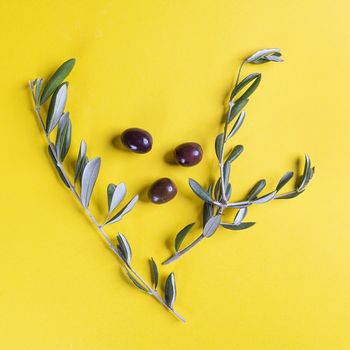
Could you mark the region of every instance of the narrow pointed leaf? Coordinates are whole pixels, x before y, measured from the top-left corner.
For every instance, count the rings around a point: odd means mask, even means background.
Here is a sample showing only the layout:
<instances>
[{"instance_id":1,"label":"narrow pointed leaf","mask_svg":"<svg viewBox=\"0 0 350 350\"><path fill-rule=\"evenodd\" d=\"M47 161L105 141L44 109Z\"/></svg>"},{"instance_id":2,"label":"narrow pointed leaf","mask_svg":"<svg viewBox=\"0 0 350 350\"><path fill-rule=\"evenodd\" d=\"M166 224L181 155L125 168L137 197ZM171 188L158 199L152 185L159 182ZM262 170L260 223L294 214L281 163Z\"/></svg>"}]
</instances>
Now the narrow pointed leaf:
<instances>
[{"instance_id":1,"label":"narrow pointed leaf","mask_svg":"<svg viewBox=\"0 0 350 350\"><path fill-rule=\"evenodd\" d=\"M80 144L80 147L77 160L75 169L74 182L75 183L81 178L83 171L83 170L87 163L88 162L86 154L87 152L87 146L85 141L83 139Z\"/></svg>"},{"instance_id":2,"label":"narrow pointed leaf","mask_svg":"<svg viewBox=\"0 0 350 350\"><path fill-rule=\"evenodd\" d=\"M155 289L156 289L158 285L159 275L157 266L153 258L151 258L150 262L152 271L153 283Z\"/></svg>"},{"instance_id":3,"label":"narrow pointed leaf","mask_svg":"<svg viewBox=\"0 0 350 350\"><path fill-rule=\"evenodd\" d=\"M55 157L50 146L48 147L48 151L50 158L52 161L56 169L59 176L63 182L68 188L70 187L69 184L64 176L60 167L58 167Z\"/></svg>"},{"instance_id":4,"label":"narrow pointed leaf","mask_svg":"<svg viewBox=\"0 0 350 350\"><path fill-rule=\"evenodd\" d=\"M71 142L71 122L69 117L69 113L64 113L62 117L61 117L58 125L58 129L56 139L56 144L55 146L57 155L60 161L63 162L69 150Z\"/></svg>"},{"instance_id":5,"label":"narrow pointed leaf","mask_svg":"<svg viewBox=\"0 0 350 350\"><path fill-rule=\"evenodd\" d=\"M248 195L248 201L250 201L256 198L259 193L264 189L266 185L266 181L263 179L257 182L250 191Z\"/></svg>"},{"instance_id":6,"label":"narrow pointed leaf","mask_svg":"<svg viewBox=\"0 0 350 350\"><path fill-rule=\"evenodd\" d=\"M238 145L236 146L235 146L233 150L232 150L227 158L226 162L232 163L235 159L237 159L239 155L243 152L244 148L242 145Z\"/></svg>"},{"instance_id":7,"label":"narrow pointed leaf","mask_svg":"<svg viewBox=\"0 0 350 350\"><path fill-rule=\"evenodd\" d=\"M127 275L136 287L143 291L148 292L146 288L139 282L137 280L129 271L126 267L125 270L127 274Z\"/></svg>"},{"instance_id":8,"label":"narrow pointed leaf","mask_svg":"<svg viewBox=\"0 0 350 350\"><path fill-rule=\"evenodd\" d=\"M121 220L125 215L131 211L136 204L140 196L136 195L115 215L105 223L108 224L112 224Z\"/></svg>"},{"instance_id":9,"label":"narrow pointed leaf","mask_svg":"<svg viewBox=\"0 0 350 350\"><path fill-rule=\"evenodd\" d=\"M222 153L223 139L223 132L216 137L215 144L215 149L216 155L219 161L221 160Z\"/></svg>"},{"instance_id":10,"label":"narrow pointed leaf","mask_svg":"<svg viewBox=\"0 0 350 350\"><path fill-rule=\"evenodd\" d=\"M221 226L227 229L232 230L242 230L247 229L254 225L256 223L254 222L243 222L237 225L233 224L230 224L222 223Z\"/></svg>"},{"instance_id":11,"label":"narrow pointed leaf","mask_svg":"<svg viewBox=\"0 0 350 350\"><path fill-rule=\"evenodd\" d=\"M255 63L261 59L269 55L280 55L280 49L278 48L273 48L269 49L266 49L260 50L256 52L252 55L246 59L246 62L251 63Z\"/></svg>"},{"instance_id":12,"label":"narrow pointed leaf","mask_svg":"<svg viewBox=\"0 0 350 350\"><path fill-rule=\"evenodd\" d=\"M243 94L237 99L236 104L240 101L248 99L250 95L254 92L260 83L261 79L261 74L259 73L252 73L243 79L233 90L231 96L231 101L246 85L251 84L249 86Z\"/></svg>"},{"instance_id":13,"label":"narrow pointed leaf","mask_svg":"<svg viewBox=\"0 0 350 350\"><path fill-rule=\"evenodd\" d=\"M195 194L202 199L207 202L212 203L214 202L210 195L209 196L208 192L203 189L199 183L194 180L190 178L189 181L189 185Z\"/></svg>"},{"instance_id":14,"label":"narrow pointed leaf","mask_svg":"<svg viewBox=\"0 0 350 350\"><path fill-rule=\"evenodd\" d=\"M175 239L175 251L178 252L182 243L186 236L189 232L193 226L194 224L195 223L191 223L184 227L177 235Z\"/></svg>"},{"instance_id":15,"label":"narrow pointed leaf","mask_svg":"<svg viewBox=\"0 0 350 350\"><path fill-rule=\"evenodd\" d=\"M311 165L310 157L306 154L305 155L305 162L304 171L302 177L301 182L299 186L299 189L304 189L306 186L309 180L309 177Z\"/></svg>"},{"instance_id":16,"label":"narrow pointed leaf","mask_svg":"<svg viewBox=\"0 0 350 350\"><path fill-rule=\"evenodd\" d=\"M130 246L127 240L123 234L119 233L118 233L117 237L118 245L118 250L121 255L121 257L127 265L130 265L132 256L132 251Z\"/></svg>"},{"instance_id":17,"label":"narrow pointed leaf","mask_svg":"<svg viewBox=\"0 0 350 350\"><path fill-rule=\"evenodd\" d=\"M304 191L297 192L299 191L292 191L290 192L276 196L275 199L289 199L294 198L301 194Z\"/></svg>"},{"instance_id":18,"label":"narrow pointed leaf","mask_svg":"<svg viewBox=\"0 0 350 350\"><path fill-rule=\"evenodd\" d=\"M276 190L277 192L288 183L293 176L295 174L291 171L283 175L283 176L280 180L276 188Z\"/></svg>"},{"instance_id":19,"label":"narrow pointed leaf","mask_svg":"<svg viewBox=\"0 0 350 350\"><path fill-rule=\"evenodd\" d=\"M75 63L75 59L70 59L62 64L47 82L43 90L43 92L40 99L40 103L41 105L46 102L47 99L53 94L57 87L61 84L71 71Z\"/></svg>"},{"instance_id":20,"label":"narrow pointed leaf","mask_svg":"<svg viewBox=\"0 0 350 350\"><path fill-rule=\"evenodd\" d=\"M276 194L276 191L272 191L274 192L271 192L259 198L254 200L254 204L261 204L265 203L274 199Z\"/></svg>"},{"instance_id":21,"label":"narrow pointed leaf","mask_svg":"<svg viewBox=\"0 0 350 350\"><path fill-rule=\"evenodd\" d=\"M249 99L241 99L235 103L232 109L231 110L230 114L228 118L228 123L230 123L243 109L249 101Z\"/></svg>"},{"instance_id":22,"label":"narrow pointed leaf","mask_svg":"<svg viewBox=\"0 0 350 350\"><path fill-rule=\"evenodd\" d=\"M225 191L225 195L229 181L231 167L231 163L228 161L227 160L224 164L223 171L223 180Z\"/></svg>"},{"instance_id":23,"label":"narrow pointed leaf","mask_svg":"<svg viewBox=\"0 0 350 350\"><path fill-rule=\"evenodd\" d=\"M247 214L248 209L246 208L248 207L246 207L239 209L239 210L233 222L234 225L239 225L243 220Z\"/></svg>"},{"instance_id":24,"label":"narrow pointed leaf","mask_svg":"<svg viewBox=\"0 0 350 350\"><path fill-rule=\"evenodd\" d=\"M232 192L232 187L230 183L228 183L226 187L226 191L225 192L227 201L228 200L230 200Z\"/></svg>"},{"instance_id":25,"label":"narrow pointed leaf","mask_svg":"<svg viewBox=\"0 0 350 350\"><path fill-rule=\"evenodd\" d=\"M109 184L107 188L108 206L108 215L109 217L114 210L115 210L125 197L126 193L126 184L122 183L117 185L117 186L113 184Z\"/></svg>"},{"instance_id":26,"label":"narrow pointed leaf","mask_svg":"<svg viewBox=\"0 0 350 350\"><path fill-rule=\"evenodd\" d=\"M176 299L176 286L174 273L171 273L168 277L165 284L165 300L170 309L173 309Z\"/></svg>"},{"instance_id":27,"label":"narrow pointed leaf","mask_svg":"<svg viewBox=\"0 0 350 350\"><path fill-rule=\"evenodd\" d=\"M64 111L65 105L66 105L67 95L67 89L68 83L64 83L61 85L56 89L50 102L46 122L46 130L47 134L50 134L59 121Z\"/></svg>"},{"instance_id":28,"label":"narrow pointed leaf","mask_svg":"<svg viewBox=\"0 0 350 350\"><path fill-rule=\"evenodd\" d=\"M207 222L203 230L203 236L207 237L207 238L212 236L216 231L220 225L221 217L220 215L216 215L216 216L211 217Z\"/></svg>"},{"instance_id":29,"label":"narrow pointed leaf","mask_svg":"<svg viewBox=\"0 0 350 350\"><path fill-rule=\"evenodd\" d=\"M85 208L88 208L93 189L97 179L100 168L101 163L101 159L98 157L99 158L95 158L88 162L83 171L82 179L81 184L81 199L82 203Z\"/></svg>"},{"instance_id":30,"label":"narrow pointed leaf","mask_svg":"<svg viewBox=\"0 0 350 350\"><path fill-rule=\"evenodd\" d=\"M209 202L204 202L203 209L203 227L204 227L206 223L209 219L209 218L213 216L214 209L212 204L208 203ZM208 191L209 195L212 195L212 190L213 186L211 183L208 188Z\"/></svg>"},{"instance_id":31,"label":"narrow pointed leaf","mask_svg":"<svg viewBox=\"0 0 350 350\"><path fill-rule=\"evenodd\" d=\"M228 140L234 136L234 135L239 129L243 123L244 119L246 114L245 111L241 111L241 112L238 118L229 134L228 133L227 140Z\"/></svg>"}]
</instances>

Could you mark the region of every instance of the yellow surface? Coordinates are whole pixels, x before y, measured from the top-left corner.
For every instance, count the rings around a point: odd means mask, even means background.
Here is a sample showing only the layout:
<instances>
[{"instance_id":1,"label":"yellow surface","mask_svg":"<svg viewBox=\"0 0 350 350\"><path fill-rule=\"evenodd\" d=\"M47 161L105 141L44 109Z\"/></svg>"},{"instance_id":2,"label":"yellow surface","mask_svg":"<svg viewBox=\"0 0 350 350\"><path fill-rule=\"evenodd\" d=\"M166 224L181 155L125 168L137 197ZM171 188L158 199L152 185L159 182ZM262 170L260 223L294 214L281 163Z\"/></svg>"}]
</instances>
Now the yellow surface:
<instances>
[{"instance_id":1,"label":"yellow surface","mask_svg":"<svg viewBox=\"0 0 350 350\"><path fill-rule=\"evenodd\" d=\"M1 205L0 284L0 349L7 350L204 349L267 350L344 350L350 348L350 325L349 134L349 69L350 56L349 1L271 1L6 1L0 3L1 81ZM76 56L77 64L70 78L68 107L73 121L73 143L69 159L76 155L81 137L88 141L89 157L102 156L102 168L92 205L93 212L102 220L106 206L105 189L109 182L126 181L130 195L144 190L155 179L165 176L172 177L180 189L176 200L162 206L155 206L143 200L124 221L110 228L111 237L120 230L128 237L134 252L134 266L149 279L148 257L153 256L158 263L169 256L173 238L180 228L199 218L200 203L186 185L189 176L207 185L216 166L213 145L223 111L223 101L234 79L240 59L260 48L277 46L282 49L286 63L247 67L246 73L258 70L263 74L262 83L247 108L247 120L233 142L244 144L245 152L235 164L232 177L235 198L240 199L257 179L265 177L271 190L285 170L298 170L295 163L307 150L316 166L316 176L305 194L294 200L278 201L251 209L248 218L258 223L254 228L237 233L223 230L176 263L161 269L162 284L169 271L175 271L178 285L177 309L189 320L184 326L157 303L131 286L121 272L120 266L70 194L57 179L45 151L45 141L33 114L27 81L38 76L46 77L65 59ZM115 148L111 140L124 129L133 126L143 127L154 135L154 150L146 155L136 155ZM206 158L198 167L186 169L166 164L165 154L183 141L196 141L203 145Z\"/></svg>"}]
</instances>

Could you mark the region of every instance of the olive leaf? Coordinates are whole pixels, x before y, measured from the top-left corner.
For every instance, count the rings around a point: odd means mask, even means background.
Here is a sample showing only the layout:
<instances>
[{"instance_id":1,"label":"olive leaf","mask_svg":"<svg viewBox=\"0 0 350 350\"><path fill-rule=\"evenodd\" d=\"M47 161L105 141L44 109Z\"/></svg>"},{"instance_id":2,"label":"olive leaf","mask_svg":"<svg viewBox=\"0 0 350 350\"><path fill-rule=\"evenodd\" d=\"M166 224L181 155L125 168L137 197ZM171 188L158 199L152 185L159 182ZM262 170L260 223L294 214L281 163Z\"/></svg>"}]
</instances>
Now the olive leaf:
<instances>
[{"instance_id":1,"label":"olive leaf","mask_svg":"<svg viewBox=\"0 0 350 350\"><path fill-rule=\"evenodd\" d=\"M248 209L246 208L248 207L246 207L239 209L239 210L236 215L233 222L234 225L238 225L241 224L241 223L247 214Z\"/></svg>"},{"instance_id":2,"label":"olive leaf","mask_svg":"<svg viewBox=\"0 0 350 350\"><path fill-rule=\"evenodd\" d=\"M225 195L226 193L227 187L229 183L230 172L231 164L229 161L227 161L224 163L223 172L223 182L225 190Z\"/></svg>"},{"instance_id":3,"label":"olive leaf","mask_svg":"<svg viewBox=\"0 0 350 350\"><path fill-rule=\"evenodd\" d=\"M215 215L208 220L204 227L203 232L203 236L208 238L212 236L216 231L220 225L221 219L221 215Z\"/></svg>"},{"instance_id":4,"label":"olive leaf","mask_svg":"<svg viewBox=\"0 0 350 350\"><path fill-rule=\"evenodd\" d=\"M266 180L262 179L256 183L250 191L248 195L248 201L250 201L254 199L256 199L257 195L265 188L266 184Z\"/></svg>"},{"instance_id":5,"label":"olive leaf","mask_svg":"<svg viewBox=\"0 0 350 350\"><path fill-rule=\"evenodd\" d=\"M220 225L226 229L233 230L242 230L247 229L254 225L256 223L254 222L243 222L239 224L238 225L225 223L223 223Z\"/></svg>"},{"instance_id":6,"label":"olive leaf","mask_svg":"<svg viewBox=\"0 0 350 350\"><path fill-rule=\"evenodd\" d=\"M259 73L252 73L243 79L233 90L231 96L231 101L246 85L250 84L248 88L246 90L236 101L237 104L238 102L243 100L247 100L250 96L256 89L260 83L261 79L261 74Z\"/></svg>"},{"instance_id":7,"label":"olive leaf","mask_svg":"<svg viewBox=\"0 0 350 350\"><path fill-rule=\"evenodd\" d=\"M46 130L47 134L50 134L51 132L55 127L59 121L64 111L67 99L67 91L68 83L64 83L59 86L58 86L53 95L49 106L46 122Z\"/></svg>"},{"instance_id":8,"label":"olive leaf","mask_svg":"<svg viewBox=\"0 0 350 350\"><path fill-rule=\"evenodd\" d=\"M264 63L260 61L266 59L267 56L273 55L278 57L279 55L280 57L280 49L276 48L272 48L270 49L266 49L260 50L256 52L245 60L246 62L251 63Z\"/></svg>"},{"instance_id":9,"label":"olive leaf","mask_svg":"<svg viewBox=\"0 0 350 350\"><path fill-rule=\"evenodd\" d=\"M213 216L214 210L213 205L205 201L203 207L203 227L204 227L209 218ZM211 183L208 188L208 193L211 197L212 193L213 186ZM227 195L226 197L228 197Z\"/></svg>"},{"instance_id":10,"label":"olive leaf","mask_svg":"<svg viewBox=\"0 0 350 350\"><path fill-rule=\"evenodd\" d=\"M175 242L175 251L178 252L182 243L186 236L189 232L193 226L195 224L193 223L187 225L176 235Z\"/></svg>"},{"instance_id":11,"label":"olive leaf","mask_svg":"<svg viewBox=\"0 0 350 350\"><path fill-rule=\"evenodd\" d=\"M194 180L190 178L189 180L189 184L193 192L199 197L205 201L210 203L214 203L213 199L211 197L208 193L208 192L203 189L199 183Z\"/></svg>"},{"instance_id":12,"label":"olive leaf","mask_svg":"<svg viewBox=\"0 0 350 350\"><path fill-rule=\"evenodd\" d=\"M215 147L216 155L219 161L221 160L222 154L223 137L223 132L216 137L215 143Z\"/></svg>"},{"instance_id":13,"label":"olive leaf","mask_svg":"<svg viewBox=\"0 0 350 350\"><path fill-rule=\"evenodd\" d=\"M249 101L249 99L241 99L235 103L234 104L232 108L228 117L227 123L229 124L243 109Z\"/></svg>"},{"instance_id":14,"label":"olive leaf","mask_svg":"<svg viewBox=\"0 0 350 350\"><path fill-rule=\"evenodd\" d=\"M234 148L230 153L227 158L226 162L232 163L235 159L237 159L239 155L243 152L244 148L242 145L238 145L234 147Z\"/></svg>"},{"instance_id":15,"label":"olive leaf","mask_svg":"<svg viewBox=\"0 0 350 350\"><path fill-rule=\"evenodd\" d=\"M118 242L117 246L118 254L119 252L120 256L127 265L130 266L132 255L132 251L130 246L127 240L123 234L119 233L118 232L117 239Z\"/></svg>"},{"instance_id":16,"label":"olive leaf","mask_svg":"<svg viewBox=\"0 0 350 350\"><path fill-rule=\"evenodd\" d=\"M125 215L131 211L136 204L140 196L136 195L115 215L105 223L108 224L112 224L121 220Z\"/></svg>"},{"instance_id":17,"label":"olive leaf","mask_svg":"<svg viewBox=\"0 0 350 350\"><path fill-rule=\"evenodd\" d=\"M55 153L54 155L53 151L49 145L48 147L48 151L50 158L52 161L56 169L59 176L65 185L69 188L70 188L70 186L65 177L61 169L57 164L56 158L55 157Z\"/></svg>"},{"instance_id":18,"label":"olive leaf","mask_svg":"<svg viewBox=\"0 0 350 350\"><path fill-rule=\"evenodd\" d=\"M83 139L80 144L80 146L77 160L75 169L74 182L75 183L79 180L77 179L81 180L82 174L85 167L88 162L88 159L86 155L87 151L87 146L85 141Z\"/></svg>"},{"instance_id":19,"label":"olive leaf","mask_svg":"<svg viewBox=\"0 0 350 350\"><path fill-rule=\"evenodd\" d=\"M136 287L143 291L147 292L148 294L148 291L141 283L137 281L135 277L131 274L127 268L124 268L127 274L127 275Z\"/></svg>"},{"instance_id":20,"label":"olive leaf","mask_svg":"<svg viewBox=\"0 0 350 350\"><path fill-rule=\"evenodd\" d=\"M126 193L126 185L123 183L121 183L117 185L111 184L109 184L107 188L108 206L108 218L114 210L115 210L125 197Z\"/></svg>"},{"instance_id":21,"label":"olive leaf","mask_svg":"<svg viewBox=\"0 0 350 350\"><path fill-rule=\"evenodd\" d=\"M291 171L290 171L283 175L283 176L280 180L276 188L276 190L277 192L288 183L293 176L295 174Z\"/></svg>"},{"instance_id":22,"label":"olive leaf","mask_svg":"<svg viewBox=\"0 0 350 350\"><path fill-rule=\"evenodd\" d=\"M241 111L241 112L237 120L229 133L226 138L226 140L229 140L239 129L243 123L244 119L246 114L245 111Z\"/></svg>"},{"instance_id":23,"label":"olive leaf","mask_svg":"<svg viewBox=\"0 0 350 350\"><path fill-rule=\"evenodd\" d=\"M154 288L156 289L158 285L159 275L157 266L153 258L151 258L150 262L151 266L153 281Z\"/></svg>"},{"instance_id":24,"label":"olive leaf","mask_svg":"<svg viewBox=\"0 0 350 350\"><path fill-rule=\"evenodd\" d=\"M308 183L310 178L310 174L311 164L310 158L306 153L305 156L305 163L304 170L301 182L299 186L299 189L303 189Z\"/></svg>"},{"instance_id":25,"label":"olive leaf","mask_svg":"<svg viewBox=\"0 0 350 350\"><path fill-rule=\"evenodd\" d=\"M169 308L172 309L173 309L175 303L176 297L176 286L174 273L172 271L168 277L165 284L165 301Z\"/></svg>"},{"instance_id":26,"label":"olive leaf","mask_svg":"<svg viewBox=\"0 0 350 350\"><path fill-rule=\"evenodd\" d=\"M273 199L274 199L277 192L278 191L273 191L263 196L258 198L258 199L253 200L253 203L256 204L260 204L265 203L272 200Z\"/></svg>"},{"instance_id":27,"label":"olive leaf","mask_svg":"<svg viewBox=\"0 0 350 350\"><path fill-rule=\"evenodd\" d=\"M56 150L56 153L60 161L63 162L69 150L71 143L71 128L72 130L71 122L69 117L69 113L64 113L62 117L60 119L58 125L58 129L56 137L56 142L55 146Z\"/></svg>"},{"instance_id":28,"label":"olive leaf","mask_svg":"<svg viewBox=\"0 0 350 350\"><path fill-rule=\"evenodd\" d=\"M231 196L232 192L232 187L230 183L228 183L226 187L225 193L227 201L228 200L229 200Z\"/></svg>"},{"instance_id":29,"label":"olive leaf","mask_svg":"<svg viewBox=\"0 0 350 350\"><path fill-rule=\"evenodd\" d=\"M93 189L97 179L100 168L101 162L101 158L97 157L88 162L85 167L83 171L81 185L81 199L82 203L85 208L88 208Z\"/></svg>"},{"instance_id":30,"label":"olive leaf","mask_svg":"<svg viewBox=\"0 0 350 350\"><path fill-rule=\"evenodd\" d=\"M40 100L40 105L44 104L49 97L53 94L57 87L61 84L71 71L73 68L75 63L75 59L70 59L62 64L56 71L48 81L45 86L42 93Z\"/></svg>"}]
</instances>

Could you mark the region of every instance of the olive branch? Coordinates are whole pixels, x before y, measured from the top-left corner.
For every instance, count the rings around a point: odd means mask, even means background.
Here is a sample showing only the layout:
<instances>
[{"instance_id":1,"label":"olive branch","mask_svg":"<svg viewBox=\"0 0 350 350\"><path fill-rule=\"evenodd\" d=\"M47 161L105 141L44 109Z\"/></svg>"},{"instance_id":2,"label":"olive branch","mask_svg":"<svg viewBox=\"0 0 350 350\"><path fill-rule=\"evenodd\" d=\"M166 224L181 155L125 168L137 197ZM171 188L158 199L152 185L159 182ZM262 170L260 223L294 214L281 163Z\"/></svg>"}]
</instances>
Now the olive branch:
<instances>
[{"instance_id":1,"label":"olive branch","mask_svg":"<svg viewBox=\"0 0 350 350\"><path fill-rule=\"evenodd\" d=\"M117 244L113 244L104 229L105 226L118 222L128 213L132 210L138 200L138 195L134 196L128 203L115 213L126 195L126 187L123 182L117 185L109 184L107 188L108 212L103 223L100 225L89 209L89 204L101 165L101 158L97 157L89 160L87 156L87 146L84 140L81 141L79 152L76 163L74 175L74 180L71 180L66 171L64 165L65 158L68 153L71 143L72 124L69 116L69 112L65 112L67 97L68 83L64 81L73 68L76 59L70 59L61 65L44 86L41 78L29 81L30 88L34 103L36 115L43 130L48 144L48 152L60 178L78 201L109 247L122 263L126 274L137 288L153 297L170 311L179 319L185 323L185 319L173 309L176 298L176 286L174 273L170 273L166 280L164 298L157 291L159 276L158 268L154 260L150 259L153 279L153 286L147 283L134 268L131 263L132 251L129 243L124 235L120 233L116 236ZM45 123L41 113L41 108L51 96ZM50 135L57 126L55 142L51 141ZM78 188L80 186L80 194Z\"/></svg>"},{"instance_id":2,"label":"olive branch","mask_svg":"<svg viewBox=\"0 0 350 350\"><path fill-rule=\"evenodd\" d=\"M177 235L175 239L175 254L162 263L168 264L178 259L198 244L205 238L209 238L217 231L220 226L229 230L240 230L247 229L255 224L254 222L243 222L251 205L266 203L275 199L286 199L293 198L303 193L314 173L314 167L311 167L311 162L309 156L305 154L305 164L302 176L298 179L296 187L292 191L285 193L279 193L282 188L293 178L294 173L290 171L284 174L273 191L259 197L259 195L266 185L266 181L263 179L258 181L253 187L245 199L235 202L230 202L232 191L230 180L231 165L239 156L243 151L243 145L237 145L226 155L225 148L228 142L236 133L242 125L246 115L244 108L249 101L249 98L259 85L261 80L261 73L255 73L250 74L240 81L240 75L245 64L261 64L269 62L282 62L280 49L266 49L255 52L252 56L245 59L240 65L236 82L229 99L227 115L225 119L223 131L216 137L215 144L215 150L218 161L220 175L215 184L211 184L207 190L202 187L199 183L192 179L189 179L189 185L192 190L198 197L204 201L203 212L203 228L202 232L194 241L184 248L180 249L182 243L186 236L194 225L194 223L185 226ZM238 209L235 217L232 223L223 222L222 219L226 209Z\"/></svg>"}]
</instances>

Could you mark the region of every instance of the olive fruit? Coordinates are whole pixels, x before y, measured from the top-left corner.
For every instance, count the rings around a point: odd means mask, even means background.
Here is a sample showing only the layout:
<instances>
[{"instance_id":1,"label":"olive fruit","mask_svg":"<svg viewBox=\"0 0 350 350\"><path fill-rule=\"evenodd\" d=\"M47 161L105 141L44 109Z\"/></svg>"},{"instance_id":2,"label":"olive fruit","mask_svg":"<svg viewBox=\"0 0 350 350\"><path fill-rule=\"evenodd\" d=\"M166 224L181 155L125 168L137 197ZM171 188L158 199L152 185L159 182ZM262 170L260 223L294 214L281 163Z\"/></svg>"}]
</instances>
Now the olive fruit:
<instances>
[{"instance_id":1,"label":"olive fruit","mask_svg":"<svg viewBox=\"0 0 350 350\"><path fill-rule=\"evenodd\" d=\"M184 166L188 167L193 166L197 164L202 160L203 152L202 148L198 143L192 142L188 142L180 145L176 147L175 152L175 159L178 164Z\"/></svg>"},{"instance_id":2,"label":"olive fruit","mask_svg":"<svg viewBox=\"0 0 350 350\"><path fill-rule=\"evenodd\" d=\"M124 146L130 150L136 153L145 153L149 152L152 148L152 146L153 140L151 134L146 131L142 129L138 128L129 128L124 131L121 136L121 140Z\"/></svg>"},{"instance_id":3,"label":"olive fruit","mask_svg":"<svg viewBox=\"0 0 350 350\"><path fill-rule=\"evenodd\" d=\"M167 178L161 178L153 183L149 190L148 194L149 198L153 203L157 204L161 204L165 203L169 201L175 197L177 193L177 189L175 185L171 179Z\"/></svg>"}]
</instances>

